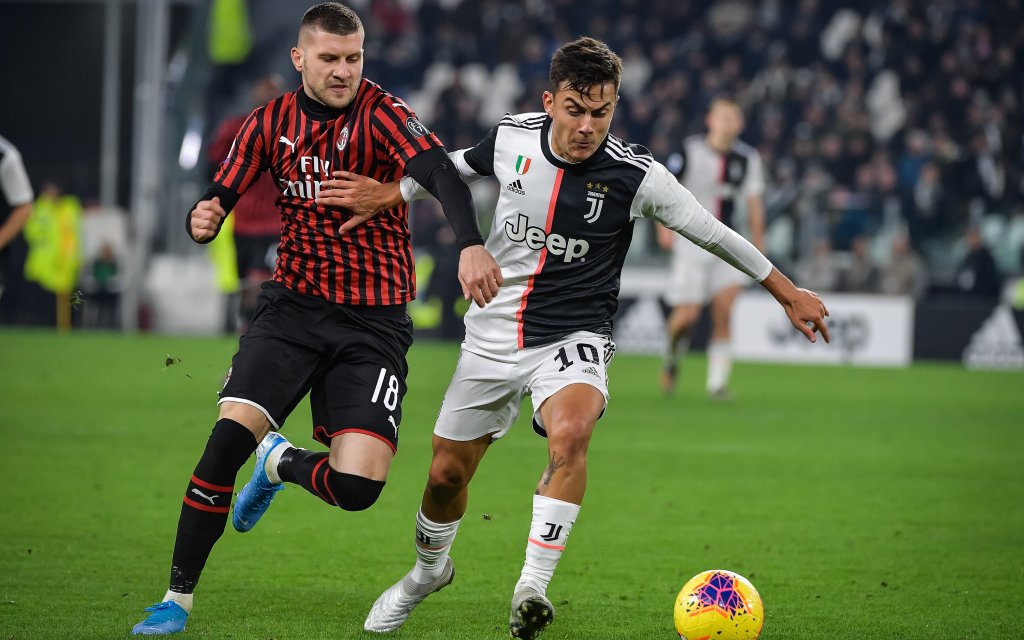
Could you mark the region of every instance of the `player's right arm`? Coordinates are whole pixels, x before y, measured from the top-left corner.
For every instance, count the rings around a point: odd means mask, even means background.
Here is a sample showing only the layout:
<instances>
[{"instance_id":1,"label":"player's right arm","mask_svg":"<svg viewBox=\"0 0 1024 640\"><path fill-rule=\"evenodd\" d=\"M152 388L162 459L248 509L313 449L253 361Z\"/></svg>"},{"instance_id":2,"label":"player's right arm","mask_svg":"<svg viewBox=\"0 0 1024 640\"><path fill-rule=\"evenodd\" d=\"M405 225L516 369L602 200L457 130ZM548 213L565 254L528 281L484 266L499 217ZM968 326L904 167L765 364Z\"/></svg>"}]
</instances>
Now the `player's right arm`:
<instances>
[{"instance_id":1,"label":"player's right arm","mask_svg":"<svg viewBox=\"0 0 1024 640\"><path fill-rule=\"evenodd\" d=\"M260 107L247 117L238 132L230 151L214 177L213 181L201 199L194 206L186 218L186 229L193 241L203 245L212 241L218 234L228 213L232 210L241 196L266 168L266 164L260 115L265 107Z\"/></svg>"}]
</instances>

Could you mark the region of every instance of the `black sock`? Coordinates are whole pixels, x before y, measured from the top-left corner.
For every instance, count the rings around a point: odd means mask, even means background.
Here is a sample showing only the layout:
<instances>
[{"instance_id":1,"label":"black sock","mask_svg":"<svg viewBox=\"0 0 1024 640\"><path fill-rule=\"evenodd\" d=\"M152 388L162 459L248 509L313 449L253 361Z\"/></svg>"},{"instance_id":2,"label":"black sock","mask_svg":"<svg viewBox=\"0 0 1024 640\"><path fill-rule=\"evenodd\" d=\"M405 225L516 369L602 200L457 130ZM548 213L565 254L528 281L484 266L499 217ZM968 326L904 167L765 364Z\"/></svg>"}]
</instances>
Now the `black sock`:
<instances>
[{"instance_id":1,"label":"black sock","mask_svg":"<svg viewBox=\"0 0 1024 640\"><path fill-rule=\"evenodd\" d=\"M329 453L312 451L296 448L288 448L282 455L278 465L278 473L283 481L299 485L331 506L337 506L348 511L360 511L368 508L374 504L385 486L385 482L357 475L335 471L329 464Z\"/></svg>"},{"instance_id":2,"label":"black sock","mask_svg":"<svg viewBox=\"0 0 1024 640\"><path fill-rule=\"evenodd\" d=\"M316 452L305 449L292 447L285 450L282 455L278 467L278 473L283 481L300 485L312 494L333 506L337 506L337 502L331 497L326 488L325 478L330 469L328 452Z\"/></svg>"},{"instance_id":3,"label":"black sock","mask_svg":"<svg viewBox=\"0 0 1024 640\"><path fill-rule=\"evenodd\" d=\"M214 545L224 531L230 507L236 474L258 445L251 431L233 420L221 419L216 424L210 435L204 452L191 478L185 493L174 547L170 580L170 590L180 593L192 593Z\"/></svg>"}]
</instances>

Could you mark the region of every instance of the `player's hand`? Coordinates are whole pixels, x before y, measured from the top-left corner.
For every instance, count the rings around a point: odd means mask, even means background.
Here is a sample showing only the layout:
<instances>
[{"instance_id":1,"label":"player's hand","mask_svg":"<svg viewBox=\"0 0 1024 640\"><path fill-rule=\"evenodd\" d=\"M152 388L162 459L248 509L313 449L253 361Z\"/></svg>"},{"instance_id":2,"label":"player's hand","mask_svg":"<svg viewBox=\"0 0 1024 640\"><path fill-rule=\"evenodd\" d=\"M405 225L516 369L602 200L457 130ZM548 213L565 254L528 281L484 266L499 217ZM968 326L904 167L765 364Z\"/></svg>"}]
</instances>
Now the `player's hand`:
<instances>
[{"instance_id":1,"label":"player's hand","mask_svg":"<svg viewBox=\"0 0 1024 640\"><path fill-rule=\"evenodd\" d=\"M792 298L783 305L791 323L813 343L817 341L815 332L820 333L827 343L830 342L830 334L824 319L830 315L824 303L817 294L807 289L797 288Z\"/></svg>"},{"instance_id":2,"label":"player's hand","mask_svg":"<svg viewBox=\"0 0 1024 640\"><path fill-rule=\"evenodd\" d=\"M465 300L472 298L477 305L482 308L496 296L499 288L504 283L500 268L490 253L481 245L475 245L464 248L460 253L459 270L459 278Z\"/></svg>"},{"instance_id":3,"label":"player's hand","mask_svg":"<svg viewBox=\"0 0 1024 640\"><path fill-rule=\"evenodd\" d=\"M372 178L347 171L336 171L332 173L333 178L322 182L316 202L321 205L347 209L353 216L339 227L339 233L345 233L363 224L382 210L402 203L399 182L383 184ZM397 190L397 203L394 199Z\"/></svg>"},{"instance_id":4,"label":"player's hand","mask_svg":"<svg viewBox=\"0 0 1024 640\"><path fill-rule=\"evenodd\" d=\"M215 196L212 200L200 201L191 212L190 233L196 242L205 242L215 237L226 213L220 203L219 197Z\"/></svg>"}]
</instances>

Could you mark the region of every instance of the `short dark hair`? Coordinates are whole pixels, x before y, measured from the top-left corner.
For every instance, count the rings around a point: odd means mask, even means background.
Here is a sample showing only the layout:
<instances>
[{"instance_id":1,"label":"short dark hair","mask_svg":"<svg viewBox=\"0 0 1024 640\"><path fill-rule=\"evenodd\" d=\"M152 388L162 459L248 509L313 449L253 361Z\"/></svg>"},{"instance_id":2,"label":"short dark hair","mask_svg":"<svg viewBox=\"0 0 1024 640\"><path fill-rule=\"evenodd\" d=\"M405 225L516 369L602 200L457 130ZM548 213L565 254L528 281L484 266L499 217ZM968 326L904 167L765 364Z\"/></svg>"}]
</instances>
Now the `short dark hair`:
<instances>
[{"instance_id":1,"label":"short dark hair","mask_svg":"<svg viewBox=\"0 0 1024 640\"><path fill-rule=\"evenodd\" d=\"M360 19L353 9L343 4L336 2L326 2L310 7L304 14L300 24L300 31L307 28L314 29L341 36L349 35L361 31L363 27Z\"/></svg>"},{"instance_id":2,"label":"short dark hair","mask_svg":"<svg viewBox=\"0 0 1024 640\"><path fill-rule=\"evenodd\" d=\"M556 51L551 61L549 79L555 93L565 82L568 88L582 95L586 94L592 87L610 82L618 92L622 70L622 59L603 42L589 37L582 37L561 47Z\"/></svg>"}]
</instances>

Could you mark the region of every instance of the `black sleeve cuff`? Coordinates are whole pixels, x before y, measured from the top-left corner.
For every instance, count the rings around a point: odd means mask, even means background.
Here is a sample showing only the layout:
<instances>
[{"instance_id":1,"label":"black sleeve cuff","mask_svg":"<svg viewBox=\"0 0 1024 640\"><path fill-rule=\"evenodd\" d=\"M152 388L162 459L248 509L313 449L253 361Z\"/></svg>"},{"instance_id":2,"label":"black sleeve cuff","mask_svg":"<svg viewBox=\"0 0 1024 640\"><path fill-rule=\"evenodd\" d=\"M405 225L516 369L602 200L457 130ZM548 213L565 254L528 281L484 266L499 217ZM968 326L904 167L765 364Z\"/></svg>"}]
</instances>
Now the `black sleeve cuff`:
<instances>
[{"instance_id":1,"label":"black sleeve cuff","mask_svg":"<svg viewBox=\"0 0 1024 640\"><path fill-rule=\"evenodd\" d=\"M190 209L185 220L186 233L190 239L198 244L207 244L217 237L224 222L223 218L218 228L217 232L214 236L204 241L197 240L192 236L191 229L191 224L192 212L198 203L207 200L211 200L215 197L219 197L221 205L227 215L232 211L240 197L239 194L217 183L212 183L203 196Z\"/></svg>"}]
</instances>

